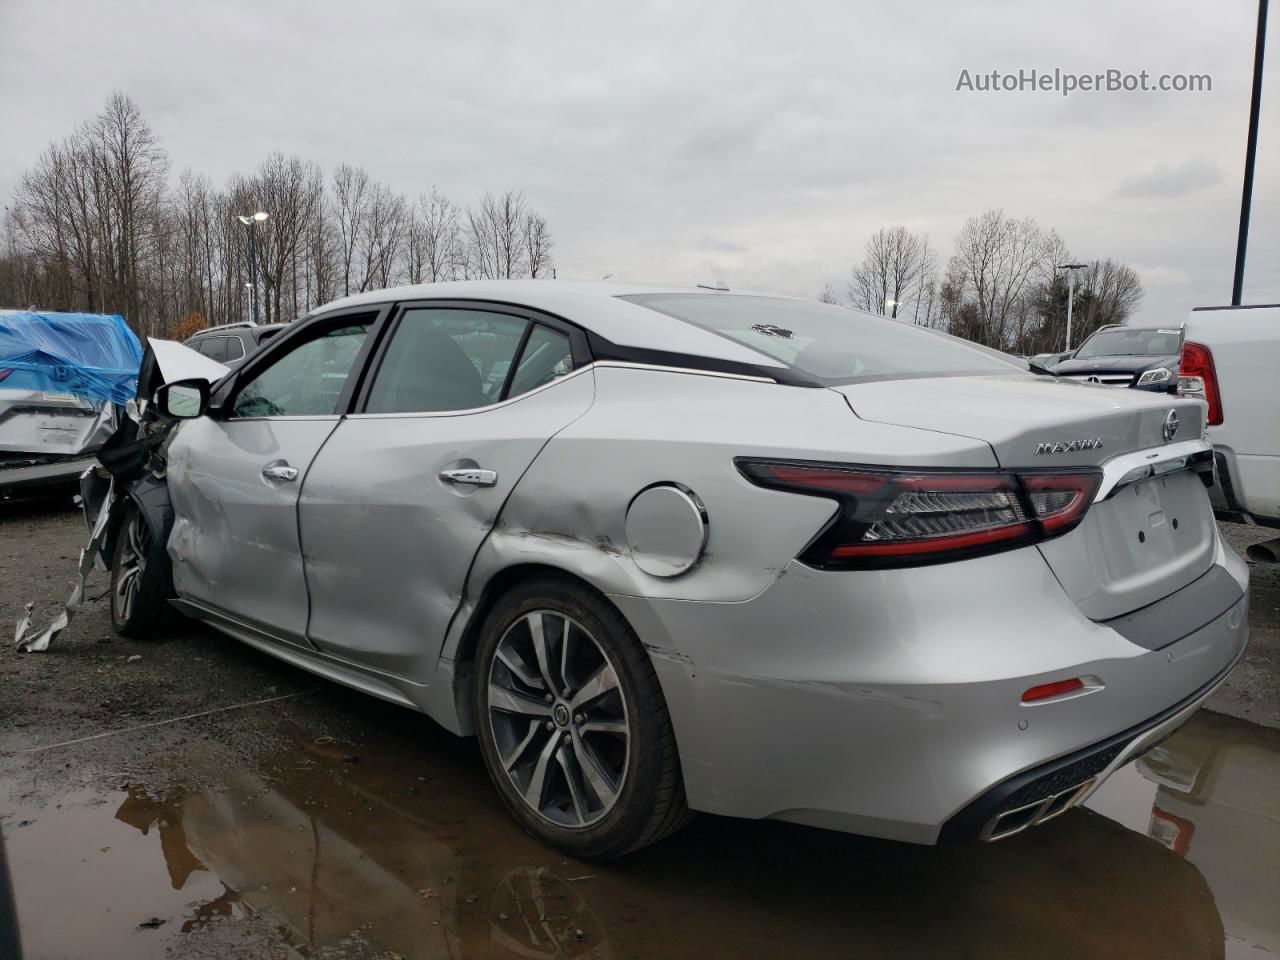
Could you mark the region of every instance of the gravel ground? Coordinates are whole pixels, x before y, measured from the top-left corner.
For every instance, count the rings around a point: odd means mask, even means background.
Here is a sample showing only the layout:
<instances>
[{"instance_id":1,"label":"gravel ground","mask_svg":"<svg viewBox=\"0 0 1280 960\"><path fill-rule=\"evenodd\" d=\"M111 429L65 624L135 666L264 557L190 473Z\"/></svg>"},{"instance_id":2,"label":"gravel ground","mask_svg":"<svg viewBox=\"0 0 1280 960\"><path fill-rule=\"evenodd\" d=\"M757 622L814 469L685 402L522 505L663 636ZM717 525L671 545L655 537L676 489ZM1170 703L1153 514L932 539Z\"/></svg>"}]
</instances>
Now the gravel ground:
<instances>
[{"instance_id":1,"label":"gravel ground","mask_svg":"<svg viewBox=\"0 0 1280 960\"><path fill-rule=\"evenodd\" d=\"M1280 642L1280 577L1273 568L1253 568L1250 652L1208 707L1248 722L1202 713L1161 749L1171 773L1200 768L1191 796L1137 775L1114 777L1104 815L1079 809L1020 838L985 847L921 848L789 826L703 817L665 843L612 865L569 862L525 837L501 808L472 741L456 739L418 715L319 679L197 625L160 641L136 642L114 635L105 598L89 604L46 654L18 655L9 640L0 645L0 821L18 888L18 913L28 957L165 958L231 957L372 960L413 957L751 957L852 955L1011 958L1280 956L1275 877L1280 876L1280 732ZM30 599L36 624L47 623L69 591L85 524L66 504L0 505L0 619L12 624ZM1177 857L1146 836L1157 806L1195 824L1191 852ZM1234 525L1223 530L1238 549L1266 534ZM90 598L107 589L100 571L89 581ZM1257 863L1253 876L1233 865Z\"/></svg>"},{"instance_id":2,"label":"gravel ground","mask_svg":"<svg viewBox=\"0 0 1280 960\"><path fill-rule=\"evenodd\" d=\"M1255 564L1250 566L1250 643L1244 659L1206 706L1211 710L1274 728L1280 728L1280 565ZM1226 540L1242 555L1249 544L1271 539L1280 534L1280 530L1224 523L1220 526Z\"/></svg>"}]
</instances>

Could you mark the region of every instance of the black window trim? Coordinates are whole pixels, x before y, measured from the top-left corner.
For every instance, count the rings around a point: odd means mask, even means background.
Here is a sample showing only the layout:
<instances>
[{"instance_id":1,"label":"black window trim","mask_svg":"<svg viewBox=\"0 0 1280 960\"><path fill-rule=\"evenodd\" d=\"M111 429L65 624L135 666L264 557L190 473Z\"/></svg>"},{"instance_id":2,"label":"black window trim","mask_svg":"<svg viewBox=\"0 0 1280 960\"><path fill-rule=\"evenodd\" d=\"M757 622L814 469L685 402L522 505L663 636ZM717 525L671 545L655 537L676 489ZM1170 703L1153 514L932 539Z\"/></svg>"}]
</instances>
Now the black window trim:
<instances>
[{"instance_id":1,"label":"black window trim","mask_svg":"<svg viewBox=\"0 0 1280 960\"><path fill-rule=\"evenodd\" d=\"M323 419L344 417L352 412L353 401L365 382L369 359L386 327L392 304L372 304L343 311L323 314L305 322L294 324L269 339L263 347L249 354L246 361L218 384L211 400L210 415L220 420L301 419ZM329 330L339 328L357 318L373 318L332 414L279 417L235 417L233 410L241 388L282 355Z\"/></svg>"},{"instance_id":2,"label":"black window trim","mask_svg":"<svg viewBox=\"0 0 1280 960\"><path fill-rule=\"evenodd\" d=\"M350 413L361 416L423 416L446 415L491 409L508 401L507 392L522 352L535 325L541 325L565 335L570 339L574 372L592 362L587 333L572 323L529 307L486 300L430 299L399 302L389 305L392 315L368 364ZM499 398L483 406L450 411L409 411L397 413L368 412L367 408L370 392L401 321L410 310L439 309L466 310L511 316L527 321L514 354Z\"/></svg>"}]
</instances>

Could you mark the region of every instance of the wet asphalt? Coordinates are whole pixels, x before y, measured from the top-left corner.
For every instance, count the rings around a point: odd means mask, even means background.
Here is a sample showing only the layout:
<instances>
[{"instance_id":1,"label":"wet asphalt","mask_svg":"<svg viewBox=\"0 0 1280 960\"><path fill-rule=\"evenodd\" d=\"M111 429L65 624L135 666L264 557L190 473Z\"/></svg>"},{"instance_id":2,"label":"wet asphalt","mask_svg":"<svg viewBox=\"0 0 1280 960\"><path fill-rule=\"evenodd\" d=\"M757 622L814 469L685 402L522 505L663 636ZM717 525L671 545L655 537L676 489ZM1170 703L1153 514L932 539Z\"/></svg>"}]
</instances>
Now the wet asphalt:
<instances>
[{"instance_id":1,"label":"wet asphalt","mask_svg":"<svg viewBox=\"0 0 1280 960\"><path fill-rule=\"evenodd\" d=\"M1003 957L1280 958L1280 577L1273 568L1254 568L1249 655L1211 704L1161 747L1117 773L1085 808L1002 843L924 848L776 824L702 817L662 844L606 865L567 860L532 841L507 818L486 778L475 743L451 737L423 717L320 680L198 626L158 642L133 642L113 635L105 599L90 604L47 654L19 656L7 640L0 649L0 823L13 876L24 955L29 958L407 958ZM79 515L64 504L0 505L0 618L11 624L29 599L41 624L66 595L85 530ZM1228 527L1236 546L1264 537L1254 529ZM89 596L105 590L105 575L95 574Z\"/></svg>"}]
</instances>

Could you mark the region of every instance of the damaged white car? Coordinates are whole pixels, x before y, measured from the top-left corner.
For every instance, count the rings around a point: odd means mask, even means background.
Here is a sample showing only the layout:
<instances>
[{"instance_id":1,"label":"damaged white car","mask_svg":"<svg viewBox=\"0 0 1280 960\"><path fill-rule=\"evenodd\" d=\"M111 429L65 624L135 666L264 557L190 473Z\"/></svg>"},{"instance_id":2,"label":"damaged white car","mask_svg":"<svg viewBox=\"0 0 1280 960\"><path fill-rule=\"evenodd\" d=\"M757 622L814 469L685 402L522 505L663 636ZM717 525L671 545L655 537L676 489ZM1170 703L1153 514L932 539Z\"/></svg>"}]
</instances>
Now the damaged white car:
<instances>
[{"instance_id":1,"label":"damaged white car","mask_svg":"<svg viewBox=\"0 0 1280 960\"><path fill-rule=\"evenodd\" d=\"M95 453L115 430L122 408L133 397L141 350L137 339L118 315L24 311L0 311L0 499L52 493L62 484L73 483L94 461Z\"/></svg>"},{"instance_id":2,"label":"damaged white car","mask_svg":"<svg viewBox=\"0 0 1280 960\"><path fill-rule=\"evenodd\" d=\"M100 453L121 498L98 516L94 548L112 567L112 621L131 636L159 632L175 610L318 674L428 714L453 732L477 735L491 779L514 816L535 836L577 856L614 857L675 831L693 811L784 820L914 842L1009 836L1077 805L1113 771L1169 734L1221 683L1245 650L1247 568L1220 538L1207 501L1212 459L1198 402L1069 383L1018 360L908 324L808 301L709 290L539 281L437 284L367 293L326 306L282 333L233 373L170 370L182 347L154 344L139 394L155 402Z\"/></svg>"}]
</instances>

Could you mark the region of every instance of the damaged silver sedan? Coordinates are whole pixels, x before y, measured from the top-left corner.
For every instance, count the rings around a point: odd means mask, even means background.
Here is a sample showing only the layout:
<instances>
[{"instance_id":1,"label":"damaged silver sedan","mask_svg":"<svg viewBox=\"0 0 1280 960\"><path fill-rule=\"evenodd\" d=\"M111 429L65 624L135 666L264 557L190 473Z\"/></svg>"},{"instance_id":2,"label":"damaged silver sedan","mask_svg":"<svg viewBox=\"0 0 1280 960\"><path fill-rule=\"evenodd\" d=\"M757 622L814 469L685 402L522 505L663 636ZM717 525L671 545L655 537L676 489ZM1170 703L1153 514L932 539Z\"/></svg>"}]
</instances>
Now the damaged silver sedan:
<instances>
[{"instance_id":1,"label":"damaged silver sedan","mask_svg":"<svg viewBox=\"0 0 1280 960\"><path fill-rule=\"evenodd\" d=\"M112 567L112 620L130 636L162 632L175 610L318 674L425 713L458 734L477 735L491 779L514 816L539 839L577 856L614 857L672 833L694 811L789 821L927 844L945 837L1006 837L1075 806L1112 772L1174 730L1224 679L1246 644L1246 567L1219 538L1204 489L1213 480L1197 402L1068 384L997 353L896 321L811 302L710 290L519 281L445 284L371 292L331 304L289 328L229 376L174 374L178 345L142 376L146 412L103 451L115 496L99 519L97 549Z\"/></svg>"}]
</instances>

